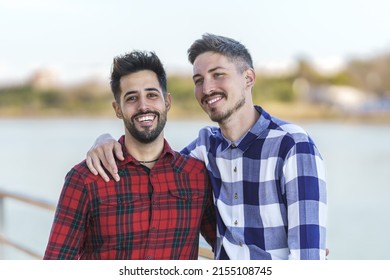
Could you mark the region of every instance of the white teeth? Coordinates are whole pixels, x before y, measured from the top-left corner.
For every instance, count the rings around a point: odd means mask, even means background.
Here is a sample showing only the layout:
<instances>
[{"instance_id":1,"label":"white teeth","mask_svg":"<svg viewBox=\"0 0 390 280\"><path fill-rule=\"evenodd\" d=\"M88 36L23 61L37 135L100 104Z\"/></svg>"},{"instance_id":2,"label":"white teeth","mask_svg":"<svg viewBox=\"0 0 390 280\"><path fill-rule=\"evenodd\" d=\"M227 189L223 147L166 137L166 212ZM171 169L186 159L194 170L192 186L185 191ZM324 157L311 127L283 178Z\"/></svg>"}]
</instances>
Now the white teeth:
<instances>
[{"instance_id":1,"label":"white teeth","mask_svg":"<svg viewBox=\"0 0 390 280\"><path fill-rule=\"evenodd\" d=\"M154 117L152 116L147 115L149 116L145 116L138 118L138 121L141 122L146 121L150 121L154 119Z\"/></svg>"},{"instance_id":2,"label":"white teeth","mask_svg":"<svg viewBox=\"0 0 390 280\"><path fill-rule=\"evenodd\" d=\"M207 101L207 104L212 104L216 102L217 102L217 101L222 99L222 97L217 97L215 98L214 98L210 100Z\"/></svg>"}]
</instances>

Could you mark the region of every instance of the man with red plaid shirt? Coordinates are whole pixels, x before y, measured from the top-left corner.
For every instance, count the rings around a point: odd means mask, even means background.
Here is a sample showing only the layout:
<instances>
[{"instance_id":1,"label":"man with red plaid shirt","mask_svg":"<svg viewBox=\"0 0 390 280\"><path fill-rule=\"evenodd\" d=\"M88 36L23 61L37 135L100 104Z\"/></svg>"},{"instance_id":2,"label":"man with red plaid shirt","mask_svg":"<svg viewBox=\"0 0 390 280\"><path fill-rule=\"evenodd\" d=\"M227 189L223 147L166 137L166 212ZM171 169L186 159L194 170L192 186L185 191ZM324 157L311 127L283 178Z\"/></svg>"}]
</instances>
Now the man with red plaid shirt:
<instances>
[{"instance_id":1,"label":"man with red plaid shirt","mask_svg":"<svg viewBox=\"0 0 390 280\"><path fill-rule=\"evenodd\" d=\"M173 151L165 139L163 131L171 104L170 96L167 92L166 73L158 57L152 52L134 52L114 58L111 80L111 86L115 99L113 106L117 117L124 121L125 133L120 139L125 160L118 162L119 173L123 179L118 182L111 180L106 182L100 176L94 175L88 169L85 161L78 164L67 174L64 186L60 196L44 259L198 259L199 232L213 248L215 237L216 220L209 180L204 163L200 161Z\"/></svg>"}]
</instances>

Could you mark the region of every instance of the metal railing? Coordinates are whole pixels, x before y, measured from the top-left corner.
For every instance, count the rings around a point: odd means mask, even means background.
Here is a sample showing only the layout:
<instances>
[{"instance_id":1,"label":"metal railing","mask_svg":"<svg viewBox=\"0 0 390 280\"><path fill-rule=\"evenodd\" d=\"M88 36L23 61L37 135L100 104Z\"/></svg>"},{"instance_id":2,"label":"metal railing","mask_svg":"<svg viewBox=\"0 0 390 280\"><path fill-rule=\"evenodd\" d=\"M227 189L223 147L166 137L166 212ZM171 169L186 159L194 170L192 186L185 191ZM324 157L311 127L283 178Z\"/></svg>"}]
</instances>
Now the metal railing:
<instances>
[{"instance_id":1,"label":"metal railing","mask_svg":"<svg viewBox=\"0 0 390 280\"><path fill-rule=\"evenodd\" d=\"M31 257L37 259L42 259L43 256L31 250L19 243L13 241L9 239L4 235L5 215L5 199L9 199L14 200L36 207L48 210L54 212L57 206L53 203L48 202L41 199L34 198L30 196L25 195L12 192L6 191L0 188L0 245L3 244L11 247L30 256ZM213 253L207 248L199 247L199 257L207 259L213 259ZM1 251L0 254L1 257Z\"/></svg>"},{"instance_id":2,"label":"metal railing","mask_svg":"<svg viewBox=\"0 0 390 280\"><path fill-rule=\"evenodd\" d=\"M48 210L54 212L56 208L55 204L25 195L7 191L0 189L0 243L11 247L32 257L36 259L42 259L41 255L31 250L19 243L13 241L8 238L4 235L5 215L5 202L4 204L5 199L9 199L17 201L36 207Z\"/></svg>"}]
</instances>

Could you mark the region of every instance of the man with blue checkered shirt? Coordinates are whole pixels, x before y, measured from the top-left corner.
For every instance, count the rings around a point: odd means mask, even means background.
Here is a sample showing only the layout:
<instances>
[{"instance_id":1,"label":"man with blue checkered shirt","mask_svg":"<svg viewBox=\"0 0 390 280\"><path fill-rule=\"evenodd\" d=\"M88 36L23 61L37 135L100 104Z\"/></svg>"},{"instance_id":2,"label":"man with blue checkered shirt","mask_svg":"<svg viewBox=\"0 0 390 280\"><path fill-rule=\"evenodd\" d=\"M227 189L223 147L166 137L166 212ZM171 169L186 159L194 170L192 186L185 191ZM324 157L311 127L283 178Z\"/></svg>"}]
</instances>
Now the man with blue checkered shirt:
<instances>
[{"instance_id":1,"label":"man with blue checkered shirt","mask_svg":"<svg viewBox=\"0 0 390 280\"><path fill-rule=\"evenodd\" d=\"M198 137L181 152L204 161L208 169L214 195L214 201L217 212L217 241L214 249L215 259L325 259L326 247L327 193L323 161L319 152L313 141L301 127L273 117L262 108L253 104L252 91L255 81L255 75L251 56L245 46L233 39L206 33L201 39L195 41L188 50L188 57L193 67L193 80L195 87L195 96L203 110L208 114L211 120L217 122L220 127L206 127L200 130ZM108 135L102 135L87 155L87 161L92 172L107 177L101 165L101 161L111 173L115 180L119 180L112 150L120 160L122 156L118 144Z\"/></svg>"}]
</instances>

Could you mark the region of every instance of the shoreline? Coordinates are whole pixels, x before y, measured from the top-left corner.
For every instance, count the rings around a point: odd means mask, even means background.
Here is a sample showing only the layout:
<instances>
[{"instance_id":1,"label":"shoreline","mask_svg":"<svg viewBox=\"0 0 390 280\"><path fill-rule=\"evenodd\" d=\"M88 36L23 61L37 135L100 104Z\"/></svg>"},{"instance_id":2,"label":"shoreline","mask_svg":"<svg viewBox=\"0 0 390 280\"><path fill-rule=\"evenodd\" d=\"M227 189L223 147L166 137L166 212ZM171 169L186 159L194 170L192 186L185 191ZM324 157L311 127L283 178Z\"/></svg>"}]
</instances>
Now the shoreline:
<instances>
[{"instance_id":1,"label":"shoreline","mask_svg":"<svg viewBox=\"0 0 390 280\"><path fill-rule=\"evenodd\" d=\"M305 103L287 103L269 102L260 105L269 113L274 116L289 122L324 121L354 123L363 123L390 124L390 112L366 113L357 113L353 112L349 113L343 112L337 109L321 105L316 105ZM24 111L20 108L16 109L4 108L0 111L0 120L13 119L76 119L80 118L85 119L117 119L112 109L96 112L83 112L77 111L71 112L58 109L50 109L37 111L33 110ZM209 118L201 109L187 110L179 108L172 108L168 114L168 120L183 121L201 121L210 122Z\"/></svg>"}]
</instances>

